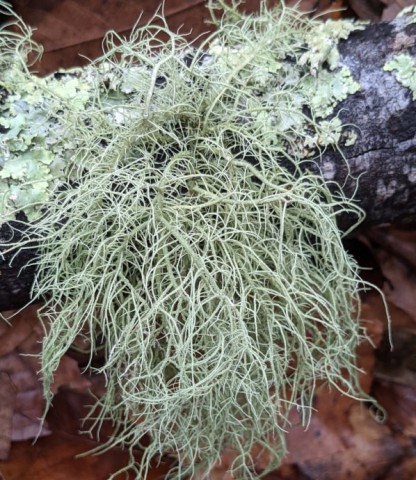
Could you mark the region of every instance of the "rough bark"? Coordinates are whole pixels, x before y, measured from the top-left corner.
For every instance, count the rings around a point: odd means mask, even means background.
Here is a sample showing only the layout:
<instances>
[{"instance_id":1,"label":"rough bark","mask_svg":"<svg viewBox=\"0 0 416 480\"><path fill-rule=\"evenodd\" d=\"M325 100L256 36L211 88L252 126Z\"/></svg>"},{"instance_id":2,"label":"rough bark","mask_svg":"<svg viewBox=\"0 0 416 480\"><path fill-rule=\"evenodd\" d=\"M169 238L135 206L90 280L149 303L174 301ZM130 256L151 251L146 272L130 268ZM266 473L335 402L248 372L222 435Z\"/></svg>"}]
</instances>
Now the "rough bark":
<instances>
[{"instance_id":1,"label":"rough bark","mask_svg":"<svg viewBox=\"0 0 416 480\"><path fill-rule=\"evenodd\" d=\"M10 252L0 256L0 311L19 308L27 304L31 299L31 289L35 276L35 266L27 266L28 262L32 260L36 257L36 249L29 249L18 252ZM0 243L13 242L18 241L21 236L22 225L17 222L11 222L0 226Z\"/></svg>"},{"instance_id":2,"label":"rough bark","mask_svg":"<svg viewBox=\"0 0 416 480\"><path fill-rule=\"evenodd\" d=\"M357 140L353 145L343 149L343 154L336 150L326 150L318 167L313 167L331 186L338 183L349 198L353 196L366 213L366 218L361 227L385 223L412 226L416 225L416 103L412 98L412 92L397 81L392 73L382 70L391 55L405 51L416 57L416 24L407 25L403 18L391 23L370 24L365 30L353 32L347 40L340 44L341 63L349 67L355 80L360 83L361 89L341 103L337 110L343 123L351 125L357 135ZM35 267L25 267L27 261L35 256L35 249L30 249L15 256L9 254L0 259L0 310L20 307L29 301L35 272ZM11 223L0 227L0 241L10 238L17 239L19 234L16 224ZM340 228L347 231L356 220L344 214L338 218Z\"/></svg>"},{"instance_id":3,"label":"rough bark","mask_svg":"<svg viewBox=\"0 0 416 480\"><path fill-rule=\"evenodd\" d=\"M361 87L357 93L347 98L339 107L342 123L353 125L358 137L354 145L343 149L345 163L338 151L327 151L322 159L321 172L326 180L333 180L343 186L344 192L350 197L355 193L356 202L366 211L366 219L362 226L386 223L392 223L411 226L416 225L416 102L412 100L412 92L400 84L392 74L383 70L384 65L392 54L406 51L416 57L415 37L416 33L416 24L405 25L403 19L398 19L394 22L369 25L365 30L352 33L347 41L341 42L340 49L343 63L349 67L355 80L359 82ZM347 228L352 222L345 216L339 219L340 228ZM348 175L348 168L352 177L359 177L358 183Z\"/></svg>"}]
</instances>

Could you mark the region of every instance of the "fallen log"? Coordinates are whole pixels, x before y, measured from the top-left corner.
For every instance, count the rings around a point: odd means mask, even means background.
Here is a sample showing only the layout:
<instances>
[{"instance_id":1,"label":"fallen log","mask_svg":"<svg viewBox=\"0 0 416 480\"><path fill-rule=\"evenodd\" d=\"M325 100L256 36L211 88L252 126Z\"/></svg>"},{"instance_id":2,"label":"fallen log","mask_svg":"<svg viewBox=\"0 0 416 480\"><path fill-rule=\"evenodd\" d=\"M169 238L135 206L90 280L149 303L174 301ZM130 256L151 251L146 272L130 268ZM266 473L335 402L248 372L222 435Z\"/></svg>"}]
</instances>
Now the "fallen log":
<instances>
[{"instance_id":1,"label":"fallen log","mask_svg":"<svg viewBox=\"0 0 416 480\"><path fill-rule=\"evenodd\" d=\"M386 71L385 65L398 55L414 60L416 56L416 24L409 21L405 15L389 23L368 24L363 30L352 31L347 39L339 41L339 65L348 67L354 80L359 83L359 89L338 104L334 112L340 119L343 125L349 125L348 137L344 137L339 149L329 145L316 162L305 162L305 166L324 178L334 191L339 187L365 211L365 220L356 228L360 229L372 225L390 223L405 226L414 226L416 222L416 101L416 93L401 82L397 71ZM0 290L0 310L20 307L30 300L30 289L34 279L35 267L24 267L36 254L36 249L32 248L18 254L9 253L2 258L0 264L1 285ZM22 224L11 221L2 225L0 229L0 242L17 241ZM343 212L338 219L339 227L345 231L355 224L356 216ZM416 68L413 63L412 76L416 75Z\"/></svg>"}]
</instances>

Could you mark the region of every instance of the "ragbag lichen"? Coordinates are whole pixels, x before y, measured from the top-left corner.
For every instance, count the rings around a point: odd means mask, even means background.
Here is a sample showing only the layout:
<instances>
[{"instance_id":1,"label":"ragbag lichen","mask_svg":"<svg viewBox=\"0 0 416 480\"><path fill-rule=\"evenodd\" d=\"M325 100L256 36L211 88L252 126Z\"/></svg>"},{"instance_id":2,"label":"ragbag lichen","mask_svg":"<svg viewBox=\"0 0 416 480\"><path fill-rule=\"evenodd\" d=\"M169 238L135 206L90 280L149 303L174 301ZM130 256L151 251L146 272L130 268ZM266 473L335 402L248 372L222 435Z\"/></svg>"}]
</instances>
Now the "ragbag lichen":
<instances>
[{"instance_id":1,"label":"ragbag lichen","mask_svg":"<svg viewBox=\"0 0 416 480\"><path fill-rule=\"evenodd\" d=\"M331 194L327 185L307 168L329 147L337 148L349 138L333 111L336 104L359 88L337 55L336 42L347 35L352 25L332 30L283 6L270 11L263 6L259 16L244 16L232 8L218 20L218 31L197 48L162 25L136 28L128 40L109 33L104 56L77 74L75 92L90 92L85 96L57 94L53 78L42 80L39 96L54 99L41 105L44 118L53 118L61 133L59 147L65 161L59 172L59 186L52 181L41 203L29 205L36 218L27 244L39 237L38 273L32 295L47 299L40 313L47 332L42 350L42 372L47 398L51 401L49 388L58 362L77 337L83 336L92 349L104 349L104 366L94 369L105 375L107 388L92 414L99 425L104 417L115 421L116 433L109 443L133 449L146 434L151 438L140 463L134 463L138 478L144 478L154 455L172 454L178 458L178 466L171 473L175 479L212 466L226 446L239 452L232 468L240 478L259 475L251 469L250 452L254 445L270 446L272 465L280 461L285 451L284 431L290 427L289 410L298 408L307 424L316 383L324 382L350 395L363 395L358 386L354 351L363 336L357 320L359 306L357 265L344 250L335 216L344 210L362 219L362 212L340 192ZM28 89L23 85L13 85L15 96ZM316 37L324 39L325 50L320 52ZM41 142L47 146L48 131Z\"/></svg>"}]
</instances>

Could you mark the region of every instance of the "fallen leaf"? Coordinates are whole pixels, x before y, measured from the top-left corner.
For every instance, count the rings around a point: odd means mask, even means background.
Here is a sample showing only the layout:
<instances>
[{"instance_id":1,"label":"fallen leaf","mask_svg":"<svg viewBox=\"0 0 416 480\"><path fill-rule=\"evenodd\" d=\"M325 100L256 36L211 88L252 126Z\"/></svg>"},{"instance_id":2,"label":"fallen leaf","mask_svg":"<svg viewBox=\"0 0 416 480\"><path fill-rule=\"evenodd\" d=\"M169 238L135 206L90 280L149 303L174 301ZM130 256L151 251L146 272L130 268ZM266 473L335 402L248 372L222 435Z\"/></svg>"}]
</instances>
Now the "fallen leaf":
<instances>
[{"instance_id":1,"label":"fallen leaf","mask_svg":"<svg viewBox=\"0 0 416 480\"><path fill-rule=\"evenodd\" d=\"M14 405L16 394L16 390L8 374L4 372L0 372L0 423L1 427L0 436L0 460L7 458L10 449L12 429L12 424Z\"/></svg>"},{"instance_id":2,"label":"fallen leaf","mask_svg":"<svg viewBox=\"0 0 416 480\"><path fill-rule=\"evenodd\" d=\"M393 227L394 226L381 226L372 228L367 233L368 237L377 244L382 246L385 249L391 252L391 253L404 259L416 270L416 232L411 230L405 230Z\"/></svg>"},{"instance_id":3,"label":"fallen leaf","mask_svg":"<svg viewBox=\"0 0 416 480\"><path fill-rule=\"evenodd\" d=\"M1 432L0 456L4 459L11 441L20 441L45 436L51 433L46 422L42 421L45 408L45 403L42 384L39 376L40 364L39 358L44 331L37 317L37 305L31 305L17 312L4 312L3 315L8 323L0 320L0 373L3 379L9 379L1 382L0 394L1 398L0 413L2 427ZM82 375L76 361L65 355L62 360L55 374L55 378L52 389L53 393L57 393L60 387L65 386L75 389L84 390L90 386L89 380ZM13 393L9 387L8 381L13 386ZM11 424L11 429L7 427Z\"/></svg>"},{"instance_id":4,"label":"fallen leaf","mask_svg":"<svg viewBox=\"0 0 416 480\"><path fill-rule=\"evenodd\" d=\"M416 472L416 459L413 454L413 457L408 457L395 466L384 476L382 480L415 480Z\"/></svg>"},{"instance_id":5,"label":"fallen leaf","mask_svg":"<svg viewBox=\"0 0 416 480\"><path fill-rule=\"evenodd\" d=\"M29 312L33 310L33 307L27 307L26 313L22 315L22 312L17 313L11 312L4 312L3 315L5 321L0 323L0 332L1 336L0 351L0 357L14 351L26 338L30 336L33 330L33 324L37 321L36 314L30 314Z\"/></svg>"},{"instance_id":6,"label":"fallen leaf","mask_svg":"<svg viewBox=\"0 0 416 480\"><path fill-rule=\"evenodd\" d=\"M394 329L391 333L391 340L386 336L382 344L377 352L377 361L375 374L378 379L389 380L392 382L399 383L416 388L416 329ZM390 348L392 344L394 348Z\"/></svg>"},{"instance_id":7,"label":"fallen leaf","mask_svg":"<svg viewBox=\"0 0 416 480\"><path fill-rule=\"evenodd\" d=\"M383 12L381 20L384 21L390 21L394 19L400 12L404 8L411 5L414 5L414 0L382 0L387 5Z\"/></svg>"},{"instance_id":8,"label":"fallen leaf","mask_svg":"<svg viewBox=\"0 0 416 480\"><path fill-rule=\"evenodd\" d=\"M106 480L114 473L128 466L130 458L128 452L120 448L113 448L100 455L88 455L88 452L98 447L100 443L95 436L81 435L81 431L89 428L82 420L94 400L91 395L71 390L61 389L54 399L53 405L48 414L47 419L52 431L51 435L40 439L34 443L30 441L13 443L8 461L0 462L0 471L6 480ZM171 465L166 460L159 463L155 462L148 474L146 480L162 480ZM130 469L114 477L114 480L136 480L136 474ZM111 422L104 422L102 441L114 431ZM90 383L94 386L95 382L101 383L101 378L92 378ZM140 460L140 450L138 450L136 459Z\"/></svg>"},{"instance_id":9,"label":"fallen leaf","mask_svg":"<svg viewBox=\"0 0 416 480\"><path fill-rule=\"evenodd\" d=\"M308 430L299 427L290 430L287 437L289 452L287 461L296 464L301 471L308 477L323 480L345 480L349 479L360 480L366 480L380 476L384 471L402 455L402 447L392 435L388 426L377 421L366 406L356 400L347 397L335 391L321 391L315 405L317 412L312 417Z\"/></svg>"},{"instance_id":10,"label":"fallen leaf","mask_svg":"<svg viewBox=\"0 0 416 480\"><path fill-rule=\"evenodd\" d=\"M39 368L37 358L23 355L27 353L39 353L41 337L33 336L34 326L37 322L36 307L32 306L18 312L8 312L4 315L8 323L0 320L0 343L1 347L0 366L0 373L7 376L14 389L14 397L7 407L9 418L12 427L7 434L8 442L28 439L49 434L48 426L40 421L44 408L43 391L36 372ZM32 339L30 342L31 350L20 349L23 344L29 344L28 339ZM1 382L1 392L7 389L6 383ZM3 442L6 442L5 434L3 429ZM36 368L32 365L36 360Z\"/></svg>"},{"instance_id":11,"label":"fallen leaf","mask_svg":"<svg viewBox=\"0 0 416 480\"><path fill-rule=\"evenodd\" d=\"M375 21L379 21L381 17L383 10L383 4L378 0L349 0L349 5L358 16L362 19Z\"/></svg>"},{"instance_id":12,"label":"fallen leaf","mask_svg":"<svg viewBox=\"0 0 416 480\"><path fill-rule=\"evenodd\" d=\"M416 325L416 296L414 293L416 290L416 233L392 228L382 227L370 229L363 240L370 248L378 261L385 279L383 286L383 291L389 301L399 308L405 311L413 319Z\"/></svg>"},{"instance_id":13,"label":"fallen leaf","mask_svg":"<svg viewBox=\"0 0 416 480\"><path fill-rule=\"evenodd\" d=\"M410 438L412 442L416 439L416 388L413 386L409 386L387 381L378 381L375 385L374 394L383 408L384 408L387 414L387 421L395 432L399 432Z\"/></svg>"}]
</instances>

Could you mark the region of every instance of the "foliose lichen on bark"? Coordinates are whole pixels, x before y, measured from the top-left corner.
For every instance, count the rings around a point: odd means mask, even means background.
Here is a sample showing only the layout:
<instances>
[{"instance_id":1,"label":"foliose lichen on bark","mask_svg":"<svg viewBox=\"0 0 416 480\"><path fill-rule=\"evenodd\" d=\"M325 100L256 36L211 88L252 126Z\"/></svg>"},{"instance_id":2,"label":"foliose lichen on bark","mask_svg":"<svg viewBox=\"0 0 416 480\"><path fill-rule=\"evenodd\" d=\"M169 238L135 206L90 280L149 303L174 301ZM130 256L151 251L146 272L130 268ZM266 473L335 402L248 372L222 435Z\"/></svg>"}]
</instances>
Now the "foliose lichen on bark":
<instances>
[{"instance_id":1,"label":"foliose lichen on bark","mask_svg":"<svg viewBox=\"0 0 416 480\"><path fill-rule=\"evenodd\" d=\"M5 27L0 32L2 64L0 114L0 179L1 221L13 219L18 211L23 211L29 220L36 220L41 214L42 206L59 186L74 173L74 167L79 167L79 154L77 142L68 128L69 118L76 122L79 113L85 123L90 122L88 111L93 112L98 102L108 109L108 120L119 126L144 113L139 107L136 112L126 111L123 105L142 88L149 89L152 80L151 65L139 61L111 71L112 66L103 60L96 63L101 65L93 71L90 67L61 72L43 79L29 73L25 63L30 50L38 48L31 40L29 30L18 20L18 25L22 30L21 41L12 52L10 37L17 38ZM292 24L294 34L282 45L274 34L263 32L263 39L246 40L242 31L232 39L216 37L207 45L204 61L194 63L193 67L201 75L217 75L225 79L235 70L240 83L246 82L237 107L241 112L241 121L251 122L254 130L274 144L283 131L291 144L297 135L305 157L313 156L316 147L324 148L338 144L342 127L336 118L328 118L340 102L359 89L359 84L353 80L348 68L340 64L337 43L348 36L351 31L363 28L362 24L346 20L334 22L308 21L308 28L296 28ZM262 53L257 52L261 41L265 44ZM182 52L177 52L178 57L186 55ZM5 61L13 56L14 62ZM195 86L189 84L190 91Z\"/></svg>"},{"instance_id":2,"label":"foliose lichen on bark","mask_svg":"<svg viewBox=\"0 0 416 480\"><path fill-rule=\"evenodd\" d=\"M416 100L416 63L413 57L406 53L401 53L393 56L384 66L384 70L388 72L393 72L398 82L402 84L404 87L409 88L412 93L413 100Z\"/></svg>"}]
</instances>

